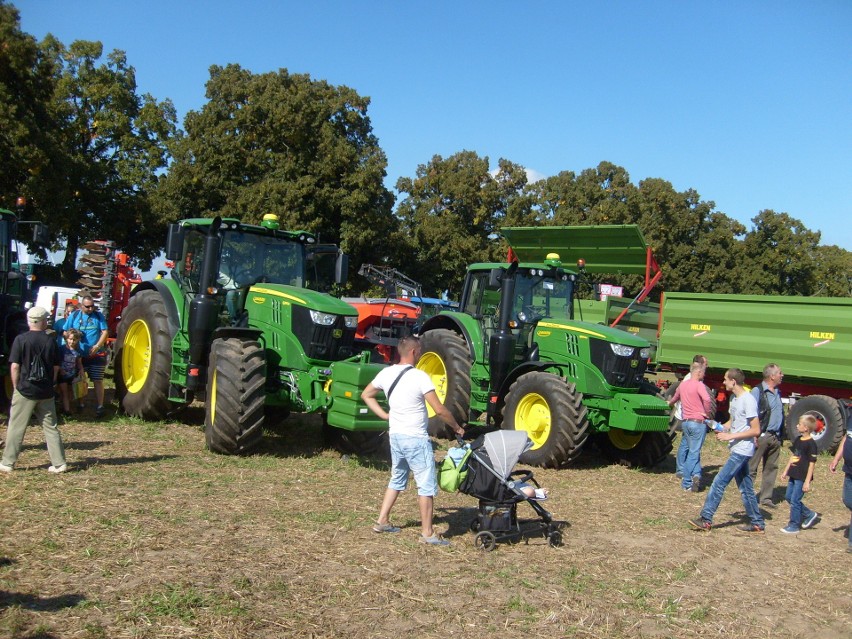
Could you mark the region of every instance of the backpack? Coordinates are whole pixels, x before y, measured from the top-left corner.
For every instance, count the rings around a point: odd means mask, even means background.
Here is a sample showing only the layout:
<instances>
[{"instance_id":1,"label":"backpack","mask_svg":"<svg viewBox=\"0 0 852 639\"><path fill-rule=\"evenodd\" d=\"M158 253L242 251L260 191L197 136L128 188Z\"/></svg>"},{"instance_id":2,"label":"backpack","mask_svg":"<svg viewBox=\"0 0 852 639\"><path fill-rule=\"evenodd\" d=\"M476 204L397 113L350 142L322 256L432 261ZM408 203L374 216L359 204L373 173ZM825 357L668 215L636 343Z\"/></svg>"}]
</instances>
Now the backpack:
<instances>
[{"instance_id":1,"label":"backpack","mask_svg":"<svg viewBox=\"0 0 852 639\"><path fill-rule=\"evenodd\" d=\"M457 447L451 448L443 461L437 464L438 482L440 488L447 492L456 492L468 475L468 459L471 453L471 449L469 445L462 447Z\"/></svg>"},{"instance_id":2,"label":"backpack","mask_svg":"<svg viewBox=\"0 0 852 639\"><path fill-rule=\"evenodd\" d=\"M37 385L43 384L49 380L42 358L45 348L44 344L37 355L31 356L28 367L28 374L26 378L26 381L32 384Z\"/></svg>"},{"instance_id":3,"label":"backpack","mask_svg":"<svg viewBox=\"0 0 852 639\"><path fill-rule=\"evenodd\" d=\"M766 393L771 391L763 387L762 383L754 387L758 392L757 402L758 410L758 417L760 424L760 432L765 433L768 427L771 413L769 402L765 395ZM783 432L783 426L781 430Z\"/></svg>"}]
</instances>

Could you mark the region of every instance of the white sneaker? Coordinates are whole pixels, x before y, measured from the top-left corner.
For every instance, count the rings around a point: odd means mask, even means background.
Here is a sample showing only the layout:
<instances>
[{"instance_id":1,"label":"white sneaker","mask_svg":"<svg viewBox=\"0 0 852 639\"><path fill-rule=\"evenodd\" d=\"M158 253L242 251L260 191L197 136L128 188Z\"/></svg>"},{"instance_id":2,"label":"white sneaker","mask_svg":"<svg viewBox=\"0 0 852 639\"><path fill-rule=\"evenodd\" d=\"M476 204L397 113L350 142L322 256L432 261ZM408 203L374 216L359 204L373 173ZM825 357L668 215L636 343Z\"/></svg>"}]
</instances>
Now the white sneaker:
<instances>
[{"instance_id":1,"label":"white sneaker","mask_svg":"<svg viewBox=\"0 0 852 639\"><path fill-rule=\"evenodd\" d=\"M7 473L11 473L13 472L13 468L2 464L0 464L0 472Z\"/></svg>"},{"instance_id":2,"label":"white sneaker","mask_svg":"<svg viewBox=\"0 0 852 639\"><path fill-rule=\"evenodd\" d=\"M52 465L48 467L48 472L51 473L57 474L66 472L67 468L67 464L63 464L63 465L57 467Z\"/></svg>"}]
</instances>

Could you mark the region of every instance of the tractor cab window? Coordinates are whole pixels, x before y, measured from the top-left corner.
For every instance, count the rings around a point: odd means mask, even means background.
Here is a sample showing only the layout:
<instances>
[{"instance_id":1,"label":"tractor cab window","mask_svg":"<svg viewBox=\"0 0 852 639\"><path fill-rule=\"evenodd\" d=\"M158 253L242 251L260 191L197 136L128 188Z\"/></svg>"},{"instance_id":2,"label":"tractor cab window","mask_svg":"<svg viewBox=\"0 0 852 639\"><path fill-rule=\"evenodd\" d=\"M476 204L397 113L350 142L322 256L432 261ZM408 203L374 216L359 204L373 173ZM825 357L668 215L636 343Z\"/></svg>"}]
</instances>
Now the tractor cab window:
<instances>
[{"instance_id":1,"label":"tractor cab window","mask_svg":"<svg viewBox=\"0 0 852 639\"><path fill-rule=\"evenodd\" d=\"M200 289L200 282L206 234L198 230L191 228L187 230L183 246L183 253L181 261L177 266L176 270L181 280L190 292L197 293Z\"/></svg>"},{"instance_id":2,"label":"tractor cab window","mask_svg":"<svg viewBox=\"0 0 852 639\"><path fill-rule=\"evenodd\" d=\"M320 244L309 247L307 251L306 264L306 278L305 287L321 292L331 293L336 283L336 264L340 249L335 245Z\"/></svg>"},{"instance_id":3,"label":"tractor cab window","mask_svg":"<svg viewBox=\"0 0 852 639\"><path fill-rule=\"evenodd\" d=\"M11 270L11 248L13 244L11 240L11 225L8 219L0 219L0 270L4 274Z\"/></svg>"},{"instance_id":4,"label":"tractor cab window","mask_svg":"<svg viewBox=\"0 0 852 639\"><path fill-rule=\"evenodd\" d=\"M280 237L235 231L229 231L224 234L220 261L218 283L225 291L246 287L262 282L283 284L302 287L304 283L304 250L302 244Z\"/></svg>"},{"instance_id":5,"label":"tractor cab window","mask_svg":"<svg viewBox=\"0 0 852 639\"><path fill-rule=\"evenodd\" d=\"M485 312L483 308L483 296L486 290L486 286L488 282L488 272L471 273L468 285L469 287L465 301L465 307L461 310L470 315L476 317L481 317ZM490 296L496 296L499 302L499 291L489 291Z\"/></svg>"},{"instance_id":6,"label":"tractor cab window","mask_svg":"<svg viewBox=\"0 0 852 639\"><path fill-rule=\"evenodd\" d=\"M519 274L516 279L515 297L513 307L513 315L520 321L530 323L542 318L546 318L566 320L570 318L570 312L574 288L574 282L570 275L564 275L560 272L544 271L537 269L531 269Z\"/></svg>"}]
</instances>

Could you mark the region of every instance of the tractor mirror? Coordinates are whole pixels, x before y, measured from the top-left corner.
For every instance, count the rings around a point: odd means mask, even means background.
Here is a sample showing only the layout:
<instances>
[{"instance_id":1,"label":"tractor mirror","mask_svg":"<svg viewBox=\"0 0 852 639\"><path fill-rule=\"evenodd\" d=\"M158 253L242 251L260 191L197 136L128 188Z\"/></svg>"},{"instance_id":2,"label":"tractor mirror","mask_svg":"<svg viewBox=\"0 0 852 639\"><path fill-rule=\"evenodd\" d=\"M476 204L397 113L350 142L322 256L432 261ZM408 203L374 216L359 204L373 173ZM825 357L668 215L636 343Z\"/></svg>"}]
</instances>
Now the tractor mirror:
<instances>
[{"instance_id":1,"label":"tractor mirror","mask_svg":"<svg viewBox=\"0 0 852 639\"><path fill-rule=\"evenodd\" d=\"M348 255L342 252L339 252L335 263L335 284L342 284L346 282L348 277Z\"/></svg>"},{"instance_id":2,"label":"tractor mirror","mask_svg":"<svg viewBox=\"0 0 852 639\"><path fill-rule=\"evenodd\" d=\"M487 288L491 290L498 290L501 288L504 270L500 268L494 268L490 270Z\"/></svg>"},{"instance_id":3,"label":"tractor mirror","mask_svg":"<svg viewBox=\"0 0 852 639\"><path fill-rule=\"evenodd\" d=\"M50 241L50 232L48 227L46 224L39 222L34 223L33 236L33 242L37 244L48 244Z\"/></svg>"},{"instance_id":4,"label":"tractor mirror","mask_svg":"<svg viewBox=\"0 0 852 639\"><path fill-rule=\"evenodd\" d=\"M168 228L166 251L166 259L175 262L181 260L184 240L184 231L182 225L175 223L171 223Z\"/></svg>"}]
</instances>

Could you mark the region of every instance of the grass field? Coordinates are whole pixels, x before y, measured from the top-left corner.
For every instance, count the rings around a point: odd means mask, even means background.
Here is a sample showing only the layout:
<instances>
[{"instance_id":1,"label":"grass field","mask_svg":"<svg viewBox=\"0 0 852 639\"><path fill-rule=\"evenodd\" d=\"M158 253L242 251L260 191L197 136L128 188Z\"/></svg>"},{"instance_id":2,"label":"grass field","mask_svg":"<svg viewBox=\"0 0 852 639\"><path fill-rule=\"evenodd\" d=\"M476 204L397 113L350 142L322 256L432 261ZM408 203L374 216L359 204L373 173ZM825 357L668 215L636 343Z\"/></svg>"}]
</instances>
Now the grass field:
<instances>
[{"instance_id":1,"label":"grass field","mask_svg":"<svg viewBox=\"0 0 852 639\"><path fill-rule=\"evenodd\" d=\"M673 460L649 472L608 465L591 453L567 471L536 470L536 478L552 491L546 507L568 523L562 548L550 548L543 539L499 547L490 554L476 549L468 528L477 502L466 495L441 493L436 502L436 527L453 542L446 549L418 545L419 526L414 494L402 495L392 518L404 529L398 535L374 534L370 528L388 477L383 462L348 458L321 448L317 417L295 416L277 433L269 433L259 454L244 458L216 456L206 451L197 411L180 418L193 423L146 423L116 416L100 422L75 419L62 426L71 472L50 476L40 429L30 428L16 472L2 478L2 542L0 546L0 637L28 638L449 637L694 637L767 638L852 636L849 589L852 564L843 535L850 516L840 501L841 475L830 475L826 456L819 459L813 491L805 500L823 516L815 528L792 537L780 532L788 513L785 503L767 512L767 534L755 537L735 531L744 516L738 493L730 487L710 534L691 531L685 521L697 514L706 493L682 493L673 477ZM728 455L721 445L708 439L703 457L711 478ZM533 515L525 503L518 514Z\"/></svg>"}]
</instances>

